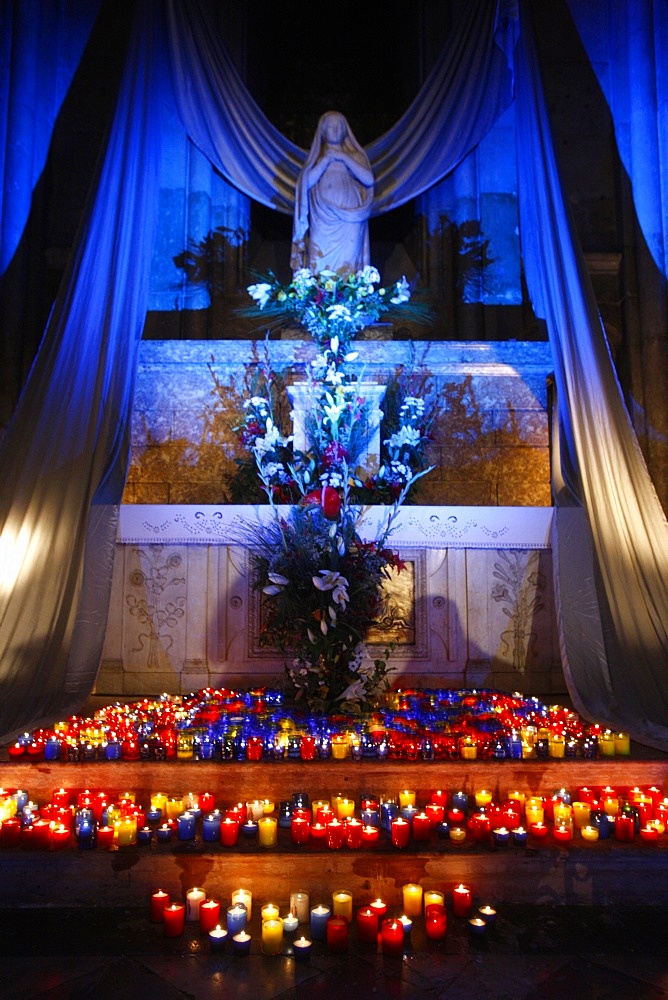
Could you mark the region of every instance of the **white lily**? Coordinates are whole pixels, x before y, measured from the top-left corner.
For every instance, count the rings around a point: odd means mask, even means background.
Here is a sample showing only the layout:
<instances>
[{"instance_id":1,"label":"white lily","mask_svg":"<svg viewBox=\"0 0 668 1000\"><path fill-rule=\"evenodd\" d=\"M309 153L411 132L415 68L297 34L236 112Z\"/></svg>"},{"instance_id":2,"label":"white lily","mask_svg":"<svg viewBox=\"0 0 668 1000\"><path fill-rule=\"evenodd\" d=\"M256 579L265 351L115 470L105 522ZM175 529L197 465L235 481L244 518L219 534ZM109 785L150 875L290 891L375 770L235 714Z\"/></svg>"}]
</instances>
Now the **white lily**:
<instances>
[{"instance_id":1,"label":"white lily","mask_svg":"<svg viewBox=\"0 0 668 1000\"><path fill-rule=\"evenodd\" d=\"M253 299L258 302L260 309L262 309L266 306L270 299L270 295L272 286L270 284L262 282L248 286L247 290Z\"/></svg>"},{"instance_id":2,"label":"white lily","mask_svg":"<svg viewBox=\"0 0 668 1000\"><path fill-rule=\"evenodd\" d=\"M344 609L349 599L347 589L349 585L348 580L339 573L335 571L325 570L319 570L319 576L312 577L313 585L322 592L331 591L333 602Z\"/></svg>"}]
</instances>

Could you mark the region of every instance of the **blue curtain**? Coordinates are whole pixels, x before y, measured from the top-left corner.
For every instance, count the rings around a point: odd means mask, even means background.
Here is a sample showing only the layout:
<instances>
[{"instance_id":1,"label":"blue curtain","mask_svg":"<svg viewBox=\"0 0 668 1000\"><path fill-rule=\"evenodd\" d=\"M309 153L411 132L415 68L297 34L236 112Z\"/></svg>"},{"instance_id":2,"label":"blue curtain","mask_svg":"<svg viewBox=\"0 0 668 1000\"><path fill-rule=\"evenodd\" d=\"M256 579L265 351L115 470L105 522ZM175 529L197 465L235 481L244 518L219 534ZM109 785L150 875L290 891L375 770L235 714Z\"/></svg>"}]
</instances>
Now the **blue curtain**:
<instances>
[{"instance_id":1,"label":"blue curtain","mask_svg":"<svg viewBox=\"0 0 668 1000\"><path fill-rule=\"evenodd\" d=\"M635 436L616 375L584 260L561 188L528 4L523 2L521 27L516 56L516 111L521 242L527 284L536 314L546 320L554 360L557 406L553 556L563 665L574 704L586 716L631 733L640 741L667 751L668 747L668 526Z\"/></svg>"},{"instance_id":2,"label":"blue curtain","mask_svg":"<svg viewBox=\"0 0 668 1000\"><path fill-rule=\"evenodd\" d=\"M127 440L138 345L147 302L147 283L158 193L159 101L175 99L187 132L225 177L247 195L291 213L295 181L306 153L286 141L263 115L242 84L199 0L167 0L164 4L140 3L115 117L103 164L70 268L66 274L33 369L0 452L3 487L0 508L0 736L81 706L92 689L102 648L112 570L116 519L127 462ZM407 141L406 122L373 145L379 161L379 188L385 209L405 201L453 167L485 133L511 98L510 75L504 54L494 45L496 6L489 0L475 0L459 33L430 78L424 99L414 102L411 125L429 144L435 160L418 144ZM470 89L471 72L479 73L480 92ZM161 61L167 54L171 76Z\"/></svg>"},{"instance_id":3,"label":"blue curtain","mask_svg":"<svg viewBox=\"0 0 668 1000\"><path fill-rule=\"evenodd\" d=\"M127 464L129 426L138 346L146 310L147 280L154 229L159 155L160 37L141 8L94 193L38 353L0 452L0 731L2 735L81 706L93 686L104 639L118 510Z\"/></svg>"}]
</instances>

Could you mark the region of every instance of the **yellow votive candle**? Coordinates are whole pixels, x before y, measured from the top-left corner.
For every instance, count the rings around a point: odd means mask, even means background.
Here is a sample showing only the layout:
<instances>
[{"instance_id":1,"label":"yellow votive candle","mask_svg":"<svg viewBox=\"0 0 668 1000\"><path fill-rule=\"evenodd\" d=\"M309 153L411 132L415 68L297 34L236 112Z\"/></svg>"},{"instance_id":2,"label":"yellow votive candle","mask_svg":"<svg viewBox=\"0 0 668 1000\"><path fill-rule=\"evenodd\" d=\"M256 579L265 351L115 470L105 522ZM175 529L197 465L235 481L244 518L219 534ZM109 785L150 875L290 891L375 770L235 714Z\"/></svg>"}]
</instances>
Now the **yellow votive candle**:
<instances>
[{"instance_id":1,"label":"yellow votive candle","mask_svg":"<svg viewBox=\"0 0 668 1000\"><path fill-rule=\"evenodd\" d=\"M491 802L493 797L491 792L485 789L475 791L474 796L476 805L478 808L482 808L486 806Z\"/></svg>"},{"instance_id":2,"label":"yellow votive candle","mask_svg":"<svg viewBox=\"0 0 668 1000\"><path fill-rule=\"evenodd\" d=\"M333 893L333 898L332 914L336 916L343 916L351 923L353 915L353 899L352 892L347 890L338 890Z\"/></svg>"},{"instance_id":3,"label":"yellow votive candle","mask_svg":"<svg viewBox=\"0 0 668 1000\"><path fill-rule=\"evenodd\" d=\"M431 904L437 904L444 905L444 893L440 891L432 889L424 890L423 895L423 900L424 908Z\"/></svg>"},{"instance_id":4,"label":"yellow votive candle","mask_svg":"<svg viewBox=\"0 0 668 1000\"><path fill-rule=\"evenodd\" d=\"M403 896L403 909L405 914L410 917L415 916L419 916L422 912L422 902L423 892L421 884L409 883L404 885L402 890Z\"/></svg>"},{"instance_id":5,"label":"yellow votive candle","mask_svg":"<svg viewBox=\"0 0 668 1000\"><path fill-rule=\"evenodd\" d=\"M343 798L338 800L337 807L337 819L342 820L350 817L354 814L355 806L355 802L353 799Z\"/></svg>"},{"instance_id":6,"label":"yellow votive candle","mask_svg":"<svg viewBox=\"0 0 668 1000\"><path fill-rule=\"evenodd\" d=\"M262 950L265 954L272 955L277 955L281 953L283 946L283 937L284 927L283 920L277 916L263 920L262 927Z\"/></svg>"},{"instance_id":7,"label":"yellow votive candle","mask_svg":"<svg viewBox=\"0 0 668 1000\"><path fill-rule=\"evenodd\" d=\"M277 819L272 816L263 816L258 822L258 842L260 847L272 847L277 845Z\"/></svg>"},{"instance_id":8,"label":"yellow votive candle","mask_svg":"<svg viewBox=\"0 0 668 1000\"><path fill-rule=\"evenodd\" d=\"M573 817L574 823L577 828L581 829L589 824L591 809L589 802L574 801L572 805Z\"/></svg>"}]
</instances>

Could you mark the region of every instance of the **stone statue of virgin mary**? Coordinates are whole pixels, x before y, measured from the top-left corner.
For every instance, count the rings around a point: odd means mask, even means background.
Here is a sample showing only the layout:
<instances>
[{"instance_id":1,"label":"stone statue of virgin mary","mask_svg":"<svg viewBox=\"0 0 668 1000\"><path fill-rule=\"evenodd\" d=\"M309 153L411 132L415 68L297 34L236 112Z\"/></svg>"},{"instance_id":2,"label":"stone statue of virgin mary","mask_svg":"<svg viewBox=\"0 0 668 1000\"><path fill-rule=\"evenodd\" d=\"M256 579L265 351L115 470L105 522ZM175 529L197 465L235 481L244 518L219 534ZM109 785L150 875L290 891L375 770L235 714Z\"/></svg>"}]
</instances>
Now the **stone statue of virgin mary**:
<instances>
[{"instance_id":1,"label":"stone statue of virgin mary","mask_svg":"<svg viewBox=\"0 0 668 1000\"><path fill-rule=\"evenodd\" d=\"M342 275L361 269L370 262L368 223L373 197L374 178L367 155L355 138L345 117L338 112L330 111L321 116L307 159L297 181L292 242L291 265L293 271L306 266L315 274L328 269Z\"/></svg>"}]
</instances>

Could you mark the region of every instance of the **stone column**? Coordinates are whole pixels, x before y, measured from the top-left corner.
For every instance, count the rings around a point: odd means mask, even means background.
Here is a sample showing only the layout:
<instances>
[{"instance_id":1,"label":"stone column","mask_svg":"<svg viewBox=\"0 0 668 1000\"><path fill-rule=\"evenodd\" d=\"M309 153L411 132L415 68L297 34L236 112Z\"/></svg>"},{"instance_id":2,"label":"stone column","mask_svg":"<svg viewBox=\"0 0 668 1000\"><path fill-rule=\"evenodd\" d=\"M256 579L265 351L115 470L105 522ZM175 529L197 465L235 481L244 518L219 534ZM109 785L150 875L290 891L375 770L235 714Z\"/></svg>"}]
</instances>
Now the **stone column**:
<instances>
[{"instance_id":1,"label":"stone column","mask_svg":"<svg viewBox=\"0 0 668 1000\"><path fill-rule=\"evenodd\" d=\"M360 457L359 465L370 475L378 471L380 460L380 428L383 412L380 408L386 392L386 386L375 383L360 383L359 395L371 406L367 418L367 447ZM307 415L313 408L314 403L311 386L306 382L298 382L287 387L287 392L292 406L293 434L293 442L295 450L306 451L310 448L306 429Z\"/></svg>"}]
</instances>

